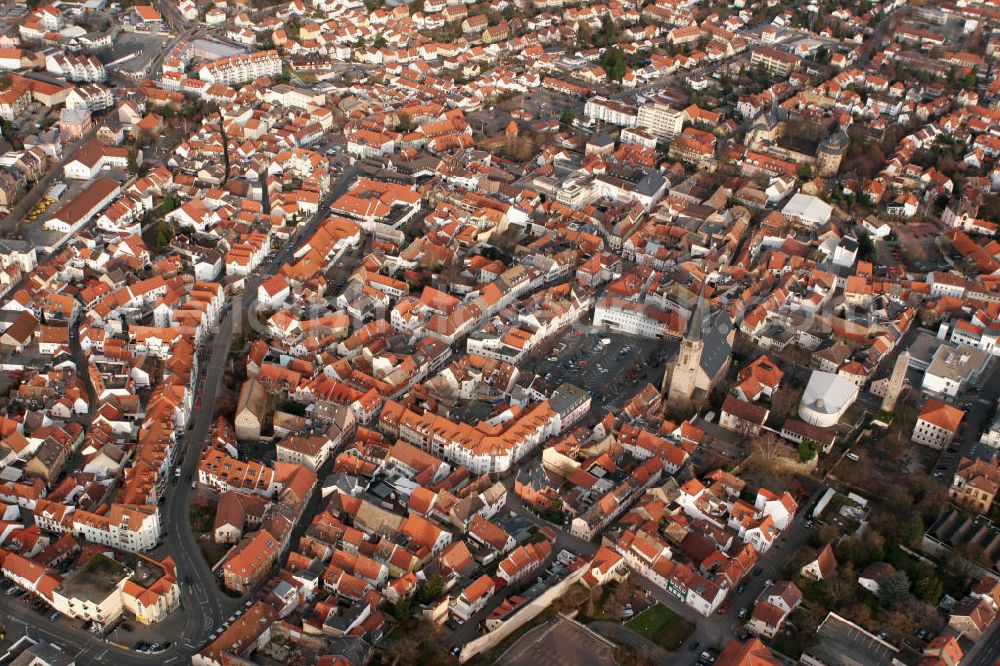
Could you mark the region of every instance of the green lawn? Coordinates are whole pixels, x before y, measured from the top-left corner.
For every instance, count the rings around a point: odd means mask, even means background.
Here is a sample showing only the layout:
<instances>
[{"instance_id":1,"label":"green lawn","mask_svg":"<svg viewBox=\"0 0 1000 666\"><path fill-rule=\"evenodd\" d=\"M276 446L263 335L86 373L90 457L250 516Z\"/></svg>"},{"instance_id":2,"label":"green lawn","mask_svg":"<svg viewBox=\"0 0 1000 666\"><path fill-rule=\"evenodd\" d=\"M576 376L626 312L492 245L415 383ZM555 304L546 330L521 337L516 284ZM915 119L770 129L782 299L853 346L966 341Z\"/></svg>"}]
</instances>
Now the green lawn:
<instances>
[{"instance_id":1,"label":"green lawn","mask_svg":"<svg viewBox=\"0 0 1000 666\"><path fill-rule=\"evenodd\" d=\"M659 645L668 650L676 650L694 630L694 625L679 616L660 604L656 604L644 611L628 622L626 626Z\"/></svg>"}]
</instances>

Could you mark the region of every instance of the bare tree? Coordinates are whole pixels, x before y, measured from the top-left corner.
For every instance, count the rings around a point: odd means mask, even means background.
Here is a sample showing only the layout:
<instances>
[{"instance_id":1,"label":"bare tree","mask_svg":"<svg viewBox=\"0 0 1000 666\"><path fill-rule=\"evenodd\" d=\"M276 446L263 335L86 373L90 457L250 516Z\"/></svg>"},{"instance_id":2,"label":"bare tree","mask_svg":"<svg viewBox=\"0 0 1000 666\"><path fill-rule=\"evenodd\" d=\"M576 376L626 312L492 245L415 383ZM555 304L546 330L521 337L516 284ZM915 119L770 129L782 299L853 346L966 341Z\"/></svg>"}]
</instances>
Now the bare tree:
<instances>
[{"instance_id":1,"label":"bare tree","mask_svg":"<svg viewBox=\"0 0 1000 666\"><path fill-rule=\"evenodd\" d=\"M417 663L420 653L420 645L421 641L418 632L409 632L400 638L392 643L387 651L387 655L391 666L404 666Z\"/></svg>"},{"instance_id":2,"label":"bare tree","mask_svg":"<svg viewBox=\"0 0 1000 666\"><path fill-rule=\"evenodd\" d=\"M589 589L589 596L587 600L587 615L592 617L596 614L600 601L603 595L603 590L599 587L595 586Z\"/></svg>"},{"instance_id":3,"label":"bare tree","mask_svg":"<svg viewBox=\"0 0 1000 666\"><path fill-rule=\"evenodd\" d=\"M612 589L610 598L611 604L610 612L616 616L620 616L624 610L624 606L628 601L631 591L631 580L627 578Z\"/></svg>"},{"instance_id":4,"label":"bare tree","mask_svg":"<svg viewBox=\"0 0 1000 666\"><path fill-rule=\"evenodd\" d=\"M841 535L839 527L831 522L826 524L822 525L818 533L819 538L824 544L829 543L835 543L839 540Z\"/></svg>"},{"instance_id":5,"label":"bare tree","mask_svg":"<svg viewBox=\"0 0 1000 666\"><path fill-rule=\"evenodd\" d=\"M778 390L771 398L771 405L772 411L783 420L794 415L803 393L805 389L795 389L787 386Z\"/></svg>"},{"instance_id":6,"label":"bare tree","mask_svg":"<svg viewBox=\"0 0 1000 666\"><path fill-rule=\"evenodd\" d=\"M846 600L853 597L856 583L853 579L853 572L849 567L844 567L833 576L823 581L821 585L823 593L830 600L832 607L838 607Z\"/></svg>"}]
</instances>

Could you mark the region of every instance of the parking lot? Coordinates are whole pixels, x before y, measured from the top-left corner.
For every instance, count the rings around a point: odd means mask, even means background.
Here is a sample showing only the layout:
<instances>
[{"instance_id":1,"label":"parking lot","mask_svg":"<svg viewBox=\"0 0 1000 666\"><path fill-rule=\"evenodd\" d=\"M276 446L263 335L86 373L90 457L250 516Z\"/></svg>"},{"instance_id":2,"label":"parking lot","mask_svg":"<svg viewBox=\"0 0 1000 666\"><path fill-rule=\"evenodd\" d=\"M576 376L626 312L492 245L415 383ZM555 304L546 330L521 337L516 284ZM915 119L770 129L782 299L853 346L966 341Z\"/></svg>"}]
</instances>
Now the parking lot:
<instances>
[{"instance_id":1,"label":"parking lot","mask_svg":"<svg viewBox=\"0 0 1000 666\"><path fill-rule=\"evenodd\" d=\"M950 402L966 413L957 433L957 438L938 454L932 470L932 476L943 483L950 484L953 477L962 458L970 458L987 460L996 453L993 448L979 441L979 434L986 426L992 417L997 387L1000 368L994 368L991 375L987 380L982 391Z\"/></svg>"},{"instance_id":2,"label":"parking lot","mask_svg":"<svg viewBox=\"0 0 1000 666\"><path fill-rule=\"evenodd\" d=\"M348 279L354 274L364 257L363 252L368 244L366 237L366 242L359 248L345 253L325 274L327 280L332 294L341 294L346 288Z\"/></svg>"},{"instance_id":3,"label":"parking lot","mask_svg":"<svg viewBox=\"0 0 1000 666\"><path fill-rule=\"evenodd\" d=\"M582 117L579 107L583 107L580 101L554 91L538 88L529 93L521 94L500 102L495 106L488 106L467 115L468 120L474 131L485 136L496 136L503 131L512 118L508 114L516 109L526 112L533 121L549 118L559 118L565 108L578 109L577 116Z\"/></svg>"},{"instance_id":4,"label":"parking lot","mask_svg":"<svg viewBox=\"0 0 1000 666\"><path fill-rule=\"evenodd\" d=\"M51 248L66 234L61 232L44 229L45 222L75 198L93 182L73 179L59 179L55 183L64 183L67 187L57 201L47 201L45 197L41 198L34 208L29 210L16 232L40 249ZM124 170L114 169L101 172L98 177L110 177L121 182L125 181L130 175Z\"/></svg>"},{"instance_id":5,"label":"parking lot","mask_svg":"<svg viewBox=\"0 0 1000 666\"><path fill-rule=\"evenodd\" d=\"M350 164L351 156L346 153L346 138L341 134L326 134L321 141L307 147L325 156L328 162L329 166L331 180L338 178L342 174L344 167Z\"/></svg>"},{"instance_id":6,"label":"parking lot","mask_svg":"<svg viewBox=\"0 0 1000 666\"><path fill-rule=\"evenodd\" d=\"M156 57L162 53L170 41L169 36L138 33L120 32L114 41L111 50L101 54L100 58L107 67L113 64L113 71L123 74L129 74L143 71Z\"/></svg>"},{"instance_id":7,"label":"parking lot","mask_svg":"<svg viewBox=\"0 0 1000 666\"><path fill-rule=\"evenodd\" d=\"M537 351L535 357L530 357L521 364L521 369L534 372L557 386L565 381L589 390L593 397L593 407L590 418L596 421L603 417L604 409L619 409L631 395L648 382L659 388L666 360L674 356L679 341L653 339L574 327Z\"/></svg>"}]
</instances>

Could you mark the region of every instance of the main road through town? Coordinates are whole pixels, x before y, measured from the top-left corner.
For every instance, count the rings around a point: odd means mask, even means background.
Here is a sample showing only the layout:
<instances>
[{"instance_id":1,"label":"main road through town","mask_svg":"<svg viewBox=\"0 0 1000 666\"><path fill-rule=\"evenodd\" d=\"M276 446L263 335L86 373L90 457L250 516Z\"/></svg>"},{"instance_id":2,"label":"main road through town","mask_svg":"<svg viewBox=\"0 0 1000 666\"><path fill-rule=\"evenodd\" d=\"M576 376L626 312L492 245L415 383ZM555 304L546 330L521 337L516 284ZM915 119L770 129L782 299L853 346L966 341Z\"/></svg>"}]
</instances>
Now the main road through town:
<instances>
[{"instance_id":1,"label":"main road through town","mask_svg":"<svg viewBox=\"0 0 1000 666\"><path fill-rule=\"evenodd\" d=\"M163 635L159 641L172 643L167 650L156 654L140 653L84 630L77 624L64 622L52 623L15 597L0 595L0 606L10 636L24 635L56 645L80 665L150 666L154 664L172 665L190 663L191 657L243 607L247 600L231 597L222 591L213 572L201 554L190 524L189 507L195 492L187 476L195 478L198 462L212 424L216 402L222 387L234 329L255 317L254 310L258 285L288 261L299 246L312 235L329 211L329 202L342 195L356 178L359 171L356 165L348 167L333 185L327 197L311 220L297 231L281 250L254 275L248 278L238 301L227 308L203 358L208 359L198 369L202 379L200 402L192 414L193 426L184 436L178 446L181 477L178 483L167 486L165 503L161 508L161 521L165 537L155 556L171 555L176 563L181 586L183 629L180 635Z\"/></svg>"}]
</instances>

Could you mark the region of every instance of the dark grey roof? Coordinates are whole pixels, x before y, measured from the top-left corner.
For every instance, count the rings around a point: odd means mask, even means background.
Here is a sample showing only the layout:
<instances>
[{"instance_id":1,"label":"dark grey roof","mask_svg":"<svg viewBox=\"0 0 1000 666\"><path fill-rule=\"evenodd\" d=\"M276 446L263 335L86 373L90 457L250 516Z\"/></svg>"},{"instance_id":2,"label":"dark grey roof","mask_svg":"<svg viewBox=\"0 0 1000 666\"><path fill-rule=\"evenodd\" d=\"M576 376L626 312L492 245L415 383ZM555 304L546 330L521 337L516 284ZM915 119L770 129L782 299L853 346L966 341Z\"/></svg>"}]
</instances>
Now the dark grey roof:
<instances>
[{"instance_id":1,"label":"dark grey roof","mask_svg":"<svg viewBox=\"0 0 1000 666\"><path fill-rule=\"evenodd\" d=\"M361 603L357 603L342 610L338 613L331 613L327 618L324 625L333 629L341 631L346 631L349 626L355 622L358 618L366 609L366 605Z\"/></svg>"},{"instance_id":2,"label":"dark grey roof","mask_svg":"<svg viewBox=\"0 0 1000 666\"><path fill-rule=\"evenodd\" d=\"M945 508L927 531L927 536L951 548L957 549L972 546L981 547L988 561L993 562L993 570L1000 570L1000 532L986 516L974 516L950 506Z\"/></svg>"},{"instance_id":3,"label":"dark grey roof","mask_svg":"<svg viewBox=\"0 0 1000 666\"><path fill-rule=\"evenodd\" d=\"M587 391L575 385L568 383L563 383L553 392L549 398L549 404L552 409L562 417L566 417L571 413L590 396Z\"/></svg>"},{"instance_id":4,"label":"dark grey roof","mask_svg":"<svg viewBox=\"0 0 1000 666\"><path fill-rule=\"evenodd\" d=\"M732 329L732 325L727 315L721 311L709 317L707 327L704 333L704 344L700 360L701 368L710 378L714 378L729 358L732 352L732 348L729 341L728 336Z\"/></svg>"},{"instance_id":5,"label":"dark grey roof","mask_svg":"<svg viewBox=\"0 0 1000 666\"><path fill-rule=\"evenodd\" d=\"M840 246L848 251L855 251L858 247L858 240L851 236L844 236L840 242Z\"/></svg>"},{"instance_id":6,"label":"dark grey roof","mask_svg":"<svg viewBox=\"0 0 1000 666\"><path fill-rule=\"evenodd\" d=\"M73 659L51 645L42 643L37 643L32 645L16 656L13 660L9 662L10 666L27 666L35 664L45 664L49 666L68 666L74 663Z\"/></svg>"},{"instance_id":7,"label":"dark grey roof","mask_svg":"<svg viewBox=\"0 0 1000 666\"><path fill-rule=\"evenodd\" d=\"M326 650L326 654L336 657L342 657L348 660L352 665L359 666L367 661L372 649L364 640L359 637L353 636L345 636L331 639L328 639L330 647Z\"/></svg>"},{"instance_id":8,"label":"dark grey roof","mask_svg":"<svg viewBox=\"0 0 1000 666\"><path fill-rule=\"evenodd\" d=\"M685 335L685 339L691 342L697 342L703 340L703 329L705 321L708 315L706 301L704 297L704 287L699 293L695 309L690 317L687 330Z\"/></svg>"},{"instance_id":9,"label":"dark grey roof","mask_svg":"<svg viewBox=\"0 0 1000 666\"><path fill-rule=\"evenodd\" d=\"M834 614L830 613L816 632L817 644L805 652L830 666L888 666L893 663L898 650L856 625Z\"/></svg>"},{"instance_id":10,"label":"dark grey roof","mask_svg":"<svg viewBox=\"0 0 1000 666\"><path fill-rule=\"evenodd\" d=\"M614 144L614 140L606 131L602 131L592 136L588 143L591 145L602 147Z\"/></svg>"},{"instance_id":11,"label":"dark grey roof","mask_svg":"<svg viewBox=\"0 0 1000 666\"><path fill-rule=\"evenodd\" d=\"M342 492L347 495L353 496L357 495L361 485L357 477L352 475L339 473L329 476L324 484L325 486L334 488Z\"/></svg>"},{"instance_id":12,"label":"dark grey roof","mask_svg":"<svg viewBox=\"0 0 1000 666\"><path fill-rule=\"evenodd\" d=\"M519 544L531 536L531 529L535 526L531 521L511 511L504 517L498 517L494 521L498 526L512 536Z\"/></svg>"},{"instance_id":13,"label":"dark grey roof","mask_svg":"<svg viewBox=\"0 0 1000 666\"><path fill-rule=\"evenodd\" d=\"M666 180L659 171L652 170L641 179L636 185L635 190L639 193L646 196L652 196L664 188L667 184Z\"/></svg>"},{"instance_id":14,"label":"dark grey roof","mask_svg":"<svg viewBox=\"0 0 1000 666\"><path fill-rule=\"evenodd\" d=\"M823 140L821 148L830 151L837 151L845 149L850 141L847 133L841 129L832 133Z\"/></svg>"},{"instance_id":15,"label":"dark grey roof","mask_svg":"<svg viewBox=\"0 0 1000 666\"><path fill-rule=\"evenodd\" d=\"M689 320L685 340L693 343L702 342L703 346L700 361L701 368L710 378L714 378L719 371L730 357L732 350L728 337L732 329L732 325L728 316L723 311L711 312L707 299L704 298L704 286L699 294L696 306Z\"/></svg>"},{"instance_id":16,"label":"dark grey roof","mask_svg":"<svg viewBox=\"0 0 1000 666\"><path fill-rule=\"evenodd\" d=\"M540 492L551 485L548 475L540 463L534 463L521 468L516 477L519 483L530 488L536 492Z\"/></svg>"},{"instance_id":17,"label":"dark grey roof","mask_svg":"<svg viewBox=\"0 0 1000 666\"><path fill-rule=\"evenodd\" d=\"M752 129L767 128L772 128L777 126L781 119L779 115L779 111L773 104L761 110L754 118L752 125Z\"/></svg>"}]
</instances>

